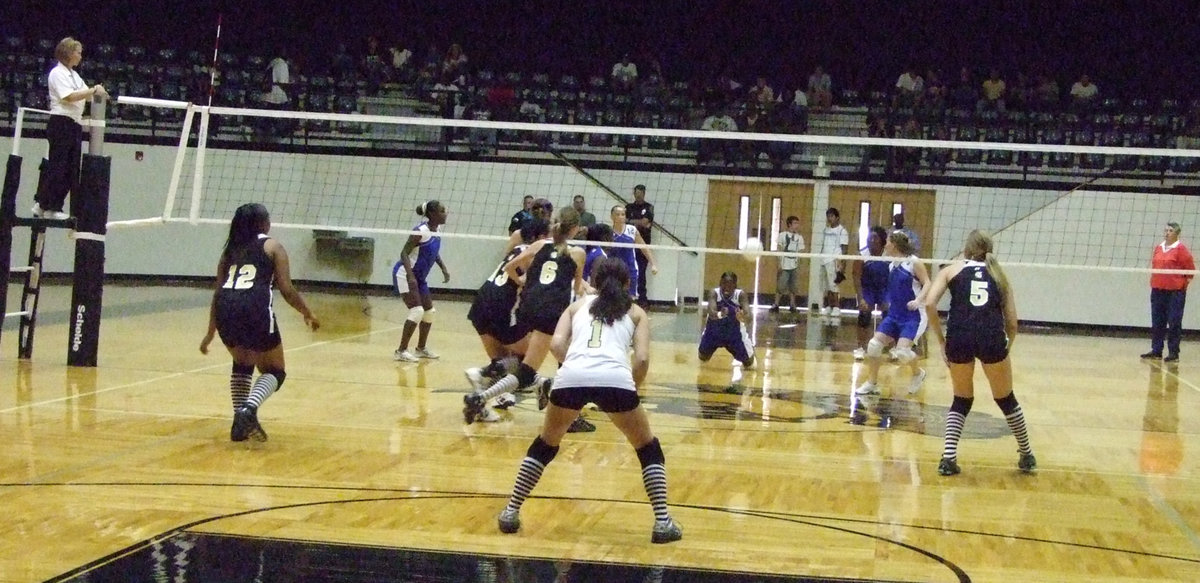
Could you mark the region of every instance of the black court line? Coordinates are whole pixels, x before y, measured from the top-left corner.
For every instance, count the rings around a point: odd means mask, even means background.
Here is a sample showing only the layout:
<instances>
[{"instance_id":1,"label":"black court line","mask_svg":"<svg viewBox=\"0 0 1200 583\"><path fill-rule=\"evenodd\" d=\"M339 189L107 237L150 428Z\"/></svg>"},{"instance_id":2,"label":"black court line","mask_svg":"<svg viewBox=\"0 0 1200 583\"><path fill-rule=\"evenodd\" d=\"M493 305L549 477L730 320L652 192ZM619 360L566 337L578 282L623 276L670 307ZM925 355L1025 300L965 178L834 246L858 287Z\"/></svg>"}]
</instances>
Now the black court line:
<instances>
[{"instance_id":1,"label":"black court line","mask_svg":"<svg viewBox=\"0 0 1200 583\"><path fill-rule=\"evenodd\" d=\"M90 581L91 577L83 577L111 565L120 570L119 561L129 557L157 541L167 540L198 526L220 520L280 510L320 506L379 502L440 500L474 498L505 499L508 495L488 494L462 494L423 496L417 493L408 496L310 502L281 505L249 510L202 519L177 527L48 580L48 583L76 581ZM815 578L795 575L760 573L715 569L675 568L662 567L658 581L706 581L736 583L755 581L793 581L797 583L837 582L852 583L866 581L861 579L834 577ZM947 567L957 576L960 583L970 583L970 579L963 570L947 560L934 554L903 543L895 543L900 546L920 553ZM658 566L626 563L572 560L573 563L639 570L656 570ZM521 555L495 555L479 554L472 557L504 558L545 563L553 563L554 559ZM406 552L429 552L405 548L374 545L343 545L337 545L349 548L372 548ZM547 497L542 499L603 501L607 502L646 505L642 503L616 500L560 497ZM298 542L311 545L316 541L284 539L236 535L247 540L268 540ZM895 542L880 536L834 527L838 531L888 542ZM692 507L748 515L755 514L712 507ZM791 521L819 528L830 528L823 525L799 521ZM906 583L896 580L871 579L878 583ZM411 581L441 581L442 579L423 577ZM585 579L590 581L629 580L623 577L616 579ZM349 578L341 578L340 581L356 581ZM769 519L780 519L772 516L760 516Z\"/></svg>"},{"instance_id":2,"label":"black court line","mask_svg":"<svg viewBox=\"0 0 1200 583\"><path fill-rule=\"evenodd\" d=\"M301 486L270 484L235 484L195 482L63 482L59 483L4 483L0 487L190 487L235 488L268 488L298 490L388 493L400 492L408 495L363 499L309 502L250 510L197 520L146 540L151 541L213 521L274 510L322 505L367 502L432 499L458 499L477 498L506 499L508 494L470 492L432 491L412 492L404 489L347 487ZM866 537L896 545L938 561L960 577L960 581L970 581L969 576L953 563L924 549L873 534L835 526L820 524L813 521L839 522L877 527L886 523L871 520L771 511L749 510L690 504L671 504L672 507L736 514L779 520L834 530ZM944 528L913 524L893 525L907 528L1054 545L1190 563L1200 565L1200 558L1188 557L1076 542L962 529ZM648 502L601 498L534 495L529 499L577 501L648 505ZM143 542L112 554L98 562L109 560L129 552ZM52 580L57 581L84 568L80 567Z\"/></svg>"}]
</instances>

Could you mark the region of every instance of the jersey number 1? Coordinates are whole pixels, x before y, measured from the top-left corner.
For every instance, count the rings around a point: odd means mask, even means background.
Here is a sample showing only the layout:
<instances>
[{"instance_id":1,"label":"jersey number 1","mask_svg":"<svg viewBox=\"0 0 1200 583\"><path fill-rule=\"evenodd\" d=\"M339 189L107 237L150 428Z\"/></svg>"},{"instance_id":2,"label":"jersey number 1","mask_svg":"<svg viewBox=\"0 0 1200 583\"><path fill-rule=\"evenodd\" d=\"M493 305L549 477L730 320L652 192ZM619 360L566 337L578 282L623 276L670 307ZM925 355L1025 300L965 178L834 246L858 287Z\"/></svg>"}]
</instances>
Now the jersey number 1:
<instances>
[{"instance_id":1,"label":"jersey number 1","mask_svg":"<svg viewBox=\"0 0 1200 583\"><path fill-rule=\"evenodd\" d=\"M591 324L591 331L587 345L590 348L599 348L601 345L601 335L603 328L603 322L598 319L594 319Z\"/></svg>"},{"instance_id":2,"label":"jersey number 1","mask_svg":"<svg viewBox=\"0 0 1200 583\"><path fill-rule=\"evenodd\" d=\"M234 265L229 266L227 281L221 287L225 289L245 290L253 287L256 274L256 268L253 264L240 265L242 266Z\"/></svg>"}]
</instances>

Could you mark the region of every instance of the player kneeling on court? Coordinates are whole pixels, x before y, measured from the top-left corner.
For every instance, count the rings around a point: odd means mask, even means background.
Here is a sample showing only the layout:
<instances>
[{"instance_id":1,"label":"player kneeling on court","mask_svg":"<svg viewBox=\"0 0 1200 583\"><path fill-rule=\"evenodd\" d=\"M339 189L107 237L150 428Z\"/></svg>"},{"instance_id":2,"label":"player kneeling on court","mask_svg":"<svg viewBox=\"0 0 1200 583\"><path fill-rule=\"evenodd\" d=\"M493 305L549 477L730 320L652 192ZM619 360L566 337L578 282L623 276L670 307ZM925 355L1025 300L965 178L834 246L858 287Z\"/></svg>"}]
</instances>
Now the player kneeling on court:
<instances>
[{"instance_id":1,"label":"player kneeling on court","mask_svg":"<svg viewBox=\"0 0 1200 583\"><path fill-rule=\"evenodd\" d=\"M217 332L233 359L230 385L234 416L231 434L231 441L267 441L267 435L258 422L257 411L266 399L281 387L286 377L283 348L272 306L273 300L272 286L277 285L283 298L304 317L305 324L315 331L320 325L292 283L287 253L282 244L267 235L271 225L267 209L262 204L245 204L237 209L230 225L229 235L218 264L216 288L211 305L208 329L199 349L204 355ZM259 370L259 378L251 384L254 368Z\"/></svg>"},{"instance_id":2,"label":"player kneeling on court","mask_svg":"<svg viewBox=\"0 0 1200 583\"><path fill-rule=\"evenodd\" d=\"M718 348L724 348L733 355L734 359L740 362L747 368L753 367L755 360L754 348L746 329L745 322L749 312L746 294L737 286L738 278L735 272L729 271L722 274L719 287L712 289L703 319L704 323L698 352L699 360L707 362Z\"/></svg>"},{"instance_id":3,"label":"player kneeling on court","mask_svg":"<svg viewBox=\"0 0 1200 583\"><path fill-rule=\"evenodd\" d=\"M607 415L635 449L642 468L643 481L655 518L651 539L652 543L668 543L682 538L682 530L670 516L667 505L667 482L663 449L651 430L638 394L638 388L645 379L649 364L649 323L645 311L633 304L628 292L630 276L623 262L614 258L599 259L594 269L592 283L599 295L588 295L570 305L558 320L551 343L551 352L563 363L554 380L541 432L530 446L520 466L509 502L498 518L499 529L505 533L516 533L520 528L519 510L559 450L559 444L585 404L592 402ZM631 366L629 351L631 344L633 349Z\"/></svg>"}]
</instances>

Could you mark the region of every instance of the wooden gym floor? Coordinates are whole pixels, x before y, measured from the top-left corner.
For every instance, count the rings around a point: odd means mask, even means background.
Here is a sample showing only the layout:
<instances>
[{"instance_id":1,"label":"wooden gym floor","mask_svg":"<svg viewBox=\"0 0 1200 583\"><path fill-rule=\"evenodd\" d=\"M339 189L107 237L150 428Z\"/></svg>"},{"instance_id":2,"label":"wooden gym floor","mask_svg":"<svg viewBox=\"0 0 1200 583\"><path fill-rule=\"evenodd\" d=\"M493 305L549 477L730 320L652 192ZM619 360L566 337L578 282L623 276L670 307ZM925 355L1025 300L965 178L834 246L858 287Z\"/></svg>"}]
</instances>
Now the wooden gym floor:
<instances>
[{"instance_id":1,"label":"wooden gym floor","mask_svg":"<svg viewBox=\"0 0 1200 583\"><path fill-rule=\"evenodd\" d=\"M271 440L264 444L229 443L228 357L222 350L203 357L197 349L206 322L209 291L200 287L111 285L106 290L99 368L65 367L69 287L45 287L33 360L16 361L16 324L6 321L0 343L0 573L0 581L137 580L133 575L88 578L144 550L162 574L183 568L163 548L190 549L199 539L325 545L348 552L429 551L477 560L471 574L421 580L513 581L495 560L543 559L558 566L545 580L600 580L598 568L629 569L607 578L679 581L766 580L771 573L802 580L1134 582L1200 580L1200 419L1200 352L1185 345L1180 365L1140 362L1146 339L1030 332L1019 337L1014 352L1016 386L1040 465L1035 476L1017 472L1015 443L982 383L959 453L963 474L947 479L936 474L950 390L941 357L924 360L930 376L917 396L904 394L909 372L883 366L884 397L863 403L849 396L862 366L852 361L853 320L832 327L804 316L758 314L759 366L736 381L726 353L702 365L694 355L699 322L694 311L655 311L651 371L643 399L667 456L671 509L686 533L682 542L659 546L648 542L652 519L634 453L602 414L589 410L596 433L570 435L522 513L523 531L500 535L494 521L510 490L518 463L541 421L531 398L516 405L499 424L462 424L463 368L485 362L461 300L441 300L430 346L442 359L413 365L392 362L405 310L398 298L308 290L306 296L324 325L314 334L279 300L289 374L286 385L259 412ZM204 573L206 556L197 550L190 559L194 573ZM569 561L591 566L575 573L564 567ZM245 557L225 552L226 566Z\"/></svg>"}]
</instances>

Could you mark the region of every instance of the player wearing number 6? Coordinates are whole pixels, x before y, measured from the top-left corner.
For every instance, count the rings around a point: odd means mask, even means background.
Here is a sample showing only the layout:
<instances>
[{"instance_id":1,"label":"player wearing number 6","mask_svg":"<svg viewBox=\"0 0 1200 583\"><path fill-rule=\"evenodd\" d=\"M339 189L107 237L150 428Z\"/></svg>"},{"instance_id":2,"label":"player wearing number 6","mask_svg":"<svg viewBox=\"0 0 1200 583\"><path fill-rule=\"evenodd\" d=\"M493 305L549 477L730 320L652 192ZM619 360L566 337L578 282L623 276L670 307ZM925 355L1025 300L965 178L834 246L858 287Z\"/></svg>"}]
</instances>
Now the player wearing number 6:
<instances>
[{"instance_id":1,"label":"player wearing number 6","mask_svg":"<svg viewBox=\"0 0 1200 583\"><path fill-rule=\"evenodd\" d=\"M547 466L557 454L562 439L583 407L590 402L606 413L635 449L642 469L643 481L655 518L650 541L665 544L682 538L682 531L669 514L667 503L667 483L664 452L650 428L638 394L638 387L645 379L649 364L649 323L645 311L633 304L628 292L630 276L623 262L615 257L598 260L593 272L592 282L598 293L576 301L558 318L550 349L563 363L555 378L541 432L533 441L520 465L510 499L498 518L500 532L515 533L520 529L519 511ZM633 345L632 365L628 350Z\"/></svg>"},{"instance_id":2,"label":"player wearing number 6","mask_svg":"<svg viewBox=\"0 0 1200 583\"><path fill-rule=\"evenodd\" d=\"M537 372L550 349L550 341L560 316L571 303L572 293L582 295L585 290L582 274L585 258L585 250L567 244L578 226L578 212L571 208L564 208L559 211L559 217L552 229L553 238L536 241L502 267L505 274L521 288L520 302L516 311L517 325L531 331L524 357L515 374L509 374L485 390L472 392L464 397L464 421L471 422L482 410L486 401L503 393L531 388L543 381L538 379Z\"/></svg>"},{"instance_id":3,"label":"player wearing number 6","mask_svg":"<svg viewBox=\"0 0 1200 583\"><path fill-rule=\"evenodd\" d=\"M284 299L304 317L305 324L315 331L320 324L291 282L287 252L281 244L267 235L271 225L268 210L262 204L245 204L237 209L230 225L229 235L218 265L216 287L211 305L208 329L200 345L200 351L205 355L217 332L233 359L230 385L234 415L230 440L243 441L249 438L264 442L267 438L257 419L257 410L267 398L281 387L286 377L283 349L273 309L273 284L278 287ZM251 384L254 368L259 370L259 378Z\"/></svg>"},{"instance_id":4,"label":"player wearing number 6","mask_svg":"<svg viewBox=\"0 0 1200 583\"><path fill-rule=\"evenodd\" d=\"M943 350L949 369L954 395L946 423L944 449L938 470L942 476L955 475L961 471L957 461L957 448L966 418L972 406L974 395L973 385L974 361L978 359L988 380L993 397L1005 416L1007 423L1017 442L1019 453L1018 468L1026 473L1036 469L1036 461L1030 446L1022 410L1012 390L1012 375L1009 352L1017 333L1017 314L1012 290L1003 271L994 256L992 239L985 233L977 230L969 233L963 252L965 259L957 261L942 269L932 283L925 304L931 327ZM948 289L951 297L945 333L938 319L937 307L940 299Z\"/></svg>"}]
</instances>

